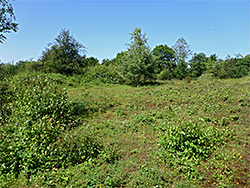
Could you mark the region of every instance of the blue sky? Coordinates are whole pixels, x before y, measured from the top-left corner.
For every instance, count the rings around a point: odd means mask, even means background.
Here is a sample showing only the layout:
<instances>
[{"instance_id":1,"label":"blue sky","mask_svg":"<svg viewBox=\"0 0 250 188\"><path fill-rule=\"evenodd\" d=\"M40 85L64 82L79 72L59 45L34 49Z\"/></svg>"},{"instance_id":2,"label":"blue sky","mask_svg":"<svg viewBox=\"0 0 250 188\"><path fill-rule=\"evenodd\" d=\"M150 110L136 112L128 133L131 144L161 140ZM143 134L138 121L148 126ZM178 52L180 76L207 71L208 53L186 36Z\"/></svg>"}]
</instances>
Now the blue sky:
<instances>
[{"instance_id":1,"label":"blue sky","mask_svg":"<svg viewBox=\"0 0 250 188\"><path fill-rule=\"evenodd\" d=\"M10 62L16 62L20 60L38 59L41 55L47 44L52 42L62 28L69 29L76 39L87 48L87 57L93 56L101 60L105 58L112 58L116 56L118 52L126 50L126 43L129 43L130 33L138 26L142 28L143 32L147 35L151 49L160 44L167 44L171 48L179 37L184 37L190 45L192 50L197 53L204 52L207 56L216 53L219 57L224 59L227 55L233 56L238 53L245 55L250 54L250 1L246 0L138 0L16 0L13 4L17 20L20 25L18 33L12 33L7 35L7 40L2 44L0 44L0 60L5 63Z\"/></svg>"}]
</instances>

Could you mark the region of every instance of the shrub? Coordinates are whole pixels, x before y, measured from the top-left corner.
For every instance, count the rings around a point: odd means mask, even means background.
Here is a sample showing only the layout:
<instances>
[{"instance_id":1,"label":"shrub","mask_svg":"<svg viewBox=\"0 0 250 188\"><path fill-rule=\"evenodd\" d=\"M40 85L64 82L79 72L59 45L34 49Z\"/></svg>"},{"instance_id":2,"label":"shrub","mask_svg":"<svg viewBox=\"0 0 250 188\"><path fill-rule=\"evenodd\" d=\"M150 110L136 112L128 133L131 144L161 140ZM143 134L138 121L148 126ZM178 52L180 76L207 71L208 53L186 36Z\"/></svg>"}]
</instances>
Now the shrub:
<instances>
[{"instance_id":1,"label":"shrub","mask_svg":"<svg viewBox=\"0 0 250 188\"><path fill-rule=\"evenodd\" d=\"M210 127L206 124L202 124L194 123L188 122L190 123L181 123L177 125L170 125L168 129L160 135L158 145L159 143L160 151L159 153L165 162L174 167L179 166L179 171L188 173L187 174L190 178L191 173L195 171L194 166L198 164L202 160L207 159L218 146L224 143L223 138L229 136L228 130L225 129L221 131L217 128L213 127Z\"/></svg>"},{"instance_id":2,"label":"shrub","mask_svg":"<svg viewBox=\"0 0 250 188\"><path fill-rule=\"evenodd\" d=\"M157 76L158 80L170 80L174 78L174 74L173 71L172 71L169 69L163 69Z\"/></svg>"},{"instance_id":3,"label":"shrub","mask_svg":"<svg viewBox=\"0 0 250 188\"><path fill-rule=\"evenodd\" d=\"M16 74L17 71L17 67L14 65L9 63L7 64L0 64L0 80L2 80L6 78L7 77L14 76L12 75Z\"/></svg>"},{"instance_id":4,"label":"shrub","mask_svg":"<svg viewBox=\"0 0 250 188\"><path fill-rule=\"evenodd\" d=\"M86 79L89 81L97 80L102 82L103 83L110 83L115 84L123 82L121 77L118 73L115 66L111 66L99 65L94 67L89 68L89 69L86 75Z\"/></svg>"},{"instance_id":5,"label":"shrub","mask_svg":"<svg viewBox=\"0 0 250 188\"><path fill-rule=\"evenodd\" d=\"M78 122L72 113L76 113L74 107L68 99L66 91L61 89L53 80L42 76L25 76L23 77L18 77L18 80L13 79L12 82L2 83L0 90L4 90L1 94L0 98L7 98L1 106L1 113L4 113L6 117L0 119L0 130L1 134L0 141L0 174L14 174L17 176L21 173L28 174L32 174L38 171L44 171L49 169L66 167L72 164L76 164L98 154L101 147L90 134L76 134L72 128L76 127ZM8 114L6 116L6 110L8 110Z\"/></svg>"}]
</instances>

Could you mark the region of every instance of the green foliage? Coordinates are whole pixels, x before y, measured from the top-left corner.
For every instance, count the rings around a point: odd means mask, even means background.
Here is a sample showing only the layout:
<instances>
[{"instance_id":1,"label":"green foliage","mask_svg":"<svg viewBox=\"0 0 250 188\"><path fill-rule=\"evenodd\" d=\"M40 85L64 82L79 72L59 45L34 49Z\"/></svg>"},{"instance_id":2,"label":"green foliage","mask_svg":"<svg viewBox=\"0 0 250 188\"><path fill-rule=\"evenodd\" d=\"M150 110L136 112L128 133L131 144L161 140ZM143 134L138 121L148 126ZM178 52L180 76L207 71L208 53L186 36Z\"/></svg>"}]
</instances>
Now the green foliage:
<instances>
[{"instance_id":1,"label":"green foliage","mask_svg":"<svg viewBox=\"0 0 250 188\"><path fill-rule=\"evenodd\" d=\"M174 72L176 78L182 79L184 78L188 75L188 71L187 64L185 61L180 62L178 63L176 68Z\"/></svg>"},{"instance_id":2,"label":"green foliage","mask_svg":"<svg viewBox=\"0 0 250 188\"><path fill-rule=\"evenodd\" d=\"M202 75L206 70L206 63L208 59L204 53L202 53L196 54L196 52L190 61L189 64L190 68L189 69L190 75L194 78L196 78Z\"/></svg>"},{"instance_id":3,"label":"green foliage","mask_svg":"<svg viewBox=\"0 0 250 188\"><path fill-rule=\"evenodd\" d=\"M215 63L214 68L213 66L212 72L215 77L222 78L240 78L249 75L250 71L250 60L249 55L243 58L229 58L224 61L222 61Z\"/></svg>"},{"instance_id":4,"label":"green foliage","mask_svg":"<svg viewBox=\"0 0 250 188\"><path fill-rule=\"evenodd\" d=\"M0 80L2 80L8 77L15 75L17 72L17 68L16 66L9 63L7 64L0 64Z\"/></svg>"},{"instance_id":5,"label":"green foliage","mask_svg":"<svg viewBox=\"0 0 250 188\"><path fill-rule=\"evenodd\" d=\"M206 67L206 71L207 73L211 73L213 69L213 65L214 66L217 61L218 63L217 56L216 54L212 54L207 60L205 63Z\"/></svg>"},{"instance_id":6,"label":"green foliage","mask_svg":"<svg viewBox=\"0 0 250 188\"><path fill-rule=\"evenodd\" d=\"M122 79L120 75L119 75L117 70L116 67L112 66L99 65L94 67L89 68L85 76L84 75L85 79L89 82L94 81L100 81L102 83L110 83L114 84L121 83L122 81Z\"/></svg>"},{"instance_id":7,"label":"green foliage","mask_svg":"<svg viewBox=\"0 0 250 188\"><path fill-rule=\"evenodd\" d=\"M135 86L136 86L149 80L154 80L156 79L156 75L155 73L156 69L156 65L147 42L146 34L142 34L142 29L137 27L131 34L131 38L130 41L131 41L128 45L129 47L127 52L123 54L121 58L119 60L119 70L123 78L127 80L127 82Z\"/></svg>"},{"instance_id":8,"label":"green foliage","mask_svg":"<svg viewBox=\"0 0 250 188\"><path fill-rule=\"evenodd\" d=\"M175 72L176 79L177 78L182 79L186 77L187 75L187 65L186 60L192 53L190 46L187 42L183 37L182 37L178 39L175 44L172 48L174 50L176 59L177 65Z\"/></svg>"},{"instance_id":9,"label":"green foliage","mask_svg":"<svg viewBox=\"0 0 250 188\"><path fill-rule=\"evenodd\" d=\"M198 79L186 84L189 79L163 82L159 85L136 87L108 84L83 83L86 75L79 75L69 76L52 73L38 76L34 73L24 74L4 79L0 88L1 104L1 124L0 129L1 133L0 148L5 150L1 154L0 158L5 156L10 163L9 168L15 161L10 158L18 157L23 160L16 161L21 164L18 177L12 172L0 175L0 187L216 187L249 187L248 162L249 135L248 119L250 102L249 77L238 79L220 80L212 79L211 74L204 74ZM37 94L33 89L40 91L36 86L35 81L39 83L50 81L49 86L42 84L45 91L49 90L57 96L63 96L62 86L67 88L67 92L72 102L67 99L63 106L57 105L61 108L69 103L69 116L62 116L66 123L55 125L53 117L61 119L56 115L47 114L43 117L39 116L36 120L37 113L29 105L38 110L38 106L33 100ZM46 95L55 100L49 103L54 106L62 101L47 91ZM33 136L32 129L42 136L43 140ZM40 101L41 108L49 108ZM53 130L52 126L58 126L58 131ZM38 92L47 101L49 100L42 93ZM37 171L32 167L37 163ZM13 155L13 147L17 149ZM31 100L26 102L29 95ZM43 145L36 144L37 140ZM35 159L40 161L34 164ZM20 144L15 143L15 138ZM26 120L32 120L31 124ZM25 127L24 131L19 127ZM9 136L5 136L8 130ZM54 133L52 138L50 131ZM48 144L49 139L53 141ZM21 103L21 98L25 99ZM32 111L33 116L28 111ZM63 131L59 129L65 127ZM33 148L38 148L35 152ZM31 153L36 153L36 157ZM1 169L5 168L1 164ZM24 170L27 165L28 170ZM62 168L58 168L61 164Z\"/></svg>"},{"instance_id":10,"label":"green foliage","mask_svg":"<svg viewBox=\"0 0 250 188\"><path fill-rule=\"evenodd\" d=\"M226 129L221 130L217 128L209 126L208 124L204 124L196 123L188 122L190 123L181 123L177 125L173 125L169 124L169 128L161 134L159 139L160 155L171 167L176 168L178 165L178 170L182 172L187 172L188 177L191 177L191 173L195 171L194 166L199 164L201 160L204 160L211 156L212 152L217 149L217 147L224 143L228 136L230 136L229 131Z\"/></svg>"},{"instance_id":11,"label":"green foliage","mask_svg":"<svg viewBox=\"0 0 250 188\"><path fill-rule=\"evenodd\" d=\"M46 65L44 66L47 66L49 70L47 71L52 72L59 73L69 75L82 73L82 68L85 67L84 55L84 51L85 47L81 44L71 35L69 30L63 29L55 39L54 43L49 45L43 52L43 54L40 61Z\"/></svg>"},{"instance_id":12,"label":"green foliage","mask_svg":"<svg viewBox=\"0 0 250 188\"><path fill-rule=\"evenodd\" d=\"M180 37L176 42L174 46L171 48L174 50L177 61L177 65L180 62L185 61L189 56L190 54L191 56L192 52L190 48L190 46L187 42L183 37Z\"/></svg>"},{"instance_id":13,"label":"green foliage","mask_svg":"<svg viewBox=\"0 0 250 188\"><path fill-rule=\"evenodd\" d=\"M175 61L176 61L175 57L175 53L173 49L172 49L166 45L159 45L155 47L152 52L155 57L155 60L158 64L158 69L160 69L156 72L159 73L165 69L169 70L170 71L174 71L174 69L176 66Z\"/></svg>"},{"instance_id":14,"label":"green foliage","mask_svg":"<svg viewBox=\"0 0 250 188\"><path fill-rule=\"evenodd\" d=\"M98 59L93 57L88 57L90 58L86 58L85 61L84 66L87 67L91 67L99 65L99 60Z\"/></svg>"},{"instance_id":15,"label":"green foliage","mask_svg":"<svg viewBox=\"0 0 250 188\"><path fill-rule=\"evenodd\" d=\"M170 80L174 78L174 72L173 72L169 69L164 69L157 75L157 79L160 80Z\"/></svg>"},{"instance_id":16,"label":"green foliage","mask_svg":"<svg viewBox=\"0 0 250 188\"><path fill-rule=\"evenodd\" d=\"M213 67L213 68L212 72L215 77L218 78L222 78L220 79L227 78L227 74L225 68L224 62L217 62Z\"/></svg>"},{"instance_id":17,"label":"green foliage","mask_svg":"<svg viewBox=\"0 0 250 188\"><path fill-rule=\"evenodd\" d=\"M12 4L9 3L9 0L0 0L0 43L3 43L5 39L6 41L6 35L5 37L4 33L10 33L12 31L17 32L18 28L18 24L14 22L15 18L14 12L13 9Z\"/></svg>"},{"instance_id":18,"label":"green foliage","mask_svg":"<svg viewBox=\"0 0 250 188\"><path fill-rule=\"evenodd\" d=\"M56 168L64 168L70 165L76 164L98 154L101 147L90 134L86 132L82 135L73 130L79 123L74 115L76 111L67 96L66 91L59 88L52 79L47 78L43 76L27 76L23 77L17 77L10 81L1 83L1 109L0 130L1 134L0 141L0 150L1 154L0 159L0 174L11 174L15 175L24 174L30 175L38 172Z\"/></svg>"},{"instance_id":19,"label":"green foliage","mask_svg":"<svg viewBox=\"0 0 250 188\"><path fill-rule=\"evenodd\" d=\"M45 67L43 63L36 61L35 61L31 59L32 60L21 61L17 62L16 66L17 70L17 73L30 72L47 72L48 67Z\"/></svg>"}]
</instances>

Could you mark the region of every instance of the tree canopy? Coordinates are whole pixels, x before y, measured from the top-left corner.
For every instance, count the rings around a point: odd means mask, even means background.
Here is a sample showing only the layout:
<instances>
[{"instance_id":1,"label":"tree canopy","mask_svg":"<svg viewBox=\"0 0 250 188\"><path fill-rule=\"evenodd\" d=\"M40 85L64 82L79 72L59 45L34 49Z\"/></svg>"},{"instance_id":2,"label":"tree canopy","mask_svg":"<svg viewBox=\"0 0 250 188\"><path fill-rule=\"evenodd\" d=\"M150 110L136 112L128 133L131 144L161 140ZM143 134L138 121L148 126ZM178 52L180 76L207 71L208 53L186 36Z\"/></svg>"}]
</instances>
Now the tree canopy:
<instances>
[{"instance_id":1,"label":"tree canopy","mask_svg":"<svg viewBox=\"0 0 250 188\"><path fill-rule=\"evenodd\" d=\"M187 42L183 37L182 37L178 39L173 47L173 49L175 52L176 57L177 61L177 64L184 61L185 62L186 60L192 53L190 46Z\"/></svg>"},{"instance_id":2,"label":"tree canopy","mask_svg":"<svg viewBox=\"0 0 250 188\"><path fill-rule=\"evenodd\" d=\"M164 69L173 70L175 67L176 66L175 61L176 61L175 54L174 50L166 45L157 45L153 50L152 52L155 57L155 59L158 64L158 72L160 72Z\"/></svg>"},{"instance_id":3,"label":"tree canopy","mask_svg":"<svg viewBox=\"0 0 250 188\"><path fill-rule=\"evenodd\" d=\"M13 7L9 0L0 0L0 43L3 43L6 38L5 33L10 33L12 31L17 32L18 28L18 24L15 21L15 17Z\"/></svg>"},{"instance_id":4,"label":"tree canopy","mask_svg":"<svg viewBox=\"0 0 250 188\"><path fill-rule=\"evenodd\" d=\"M187 75L187 64L186 60L192 53L190 46L187 42L183 37L182 37L178 39L173 47L173 49L175 52L176 59L177 63L177 66L175 70L175 76L180 79L182 79L186 77Z\"/></svg>"},{"instance_id":5,"label":"tree canopy","mask_svg":"<svg viewBox=\"0 0 250 188\"><path fill-rule=\"evenodd\" d=\"M69 30L63 29L62 29L59 34L55 39L54 43L48 45L48 46L43 53L40 61L49 67L49 71L63 74L70 75L80 73L81 69L81 68L85 67L85 47L80 43L71 35Z\"/></svg>"},{"instance_id":6,"label":"tree canopy","mask_svg":"<svg viewBox=\"0 0 250 188\"><path fill-rule=\"evenodd\" d=\"M202 74L206 69L206 63L208 60L208 59L205 54L206 53L200 53L196 54L196 52L190 61L189 66L190 66L189 70L192 77L198 77L202 75Z\"/></svg>"},{"instance_id":7,"label":"tree canopy","mask_svg":"<svg viewBox=\"0 0 250 188\"><path fill-rule=\"evenodd\" d=\"M156 68L150 48L147 42L146 34L143 34L141 28L137 27L131 34L130 42L128 45L128 51L122 55L123 56L118 59L120 59L119 68L121 75L133 85L137 86L138 85L142 83L144 83L148 80L155 80L156 78L156 73L155 75Z\"/></svg>"}]
</instances>

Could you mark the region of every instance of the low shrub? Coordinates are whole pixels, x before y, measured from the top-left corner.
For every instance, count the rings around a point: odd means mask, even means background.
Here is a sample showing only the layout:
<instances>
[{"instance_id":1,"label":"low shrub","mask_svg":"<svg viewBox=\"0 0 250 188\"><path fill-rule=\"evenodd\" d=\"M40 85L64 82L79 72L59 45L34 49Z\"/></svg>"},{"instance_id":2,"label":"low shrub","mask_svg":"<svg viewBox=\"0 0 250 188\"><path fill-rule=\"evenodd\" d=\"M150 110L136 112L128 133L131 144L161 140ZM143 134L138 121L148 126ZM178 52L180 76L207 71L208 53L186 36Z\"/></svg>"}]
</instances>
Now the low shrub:
<instances>
[{"instance_id":1,"label":"low shrub","mask_svg":"<svg viewBox=\"0 0 250 188\"><path fill-rule=\"evenodd\" d=\"M8 82L1 82L1 86L0 91L5 91L0 93L1 101L3 99L4 103L1 102L1 106L0 112L5 117L0 119L0 130L1 134L0 141L0 175L5 174L11 174L17 176L20 174L33 174L39 171L45 171L49 169L62 168L79 163L98 154L102 147L90 133L80 134L76 134L73 128L77 127L79 123L75 115L78 107L74 107L68 99L66 91L59 87L53 80L43 76L23 76Z\"/></svg>"},{"instance_id":2,"label":"low shrub","mask_svg":"<svg viewBox=\"0 0 250 188\"><path fill-rule=\"evenodd\" d=\"M174 78L174 75L173 71L172 71L168 69L164 69L157 75L157 79L160 80L170 80Z\"/></svg>"},{"instance_id":3,"label":"low shrub","mask_svg":"<svg viewBox=\"0 0 250 188\"><path fill-rule=\"evenodd\" d=\"M202 124L189 122L190 123L181 123L177 125L169 125L169 128L164 131L160 135L158 143L160 150L159 154L164 161L172 167L176 168L177 165L179 171L187 173L187 176L190 177L195 170L195 166L198 165L201 160L204 160L210 157L214 150L216 150L218 146L222 145L227 138L230 134L227 129L220 130L219 128L213 127L206 124Z\"/></svg>"},{"instance_id":4,"label":"low shrub","mask_svg":"<svg viewBox=\"0 0 250 188\"><path fill-rule=\"evenodd\" d=\"M117 84L122 82L123 79L121 77L116 69L116 68L117 67L113 66L97 65L99 66L90 67L85 76L87 81L90 82L94 80L99 81L105 84L109 84L109 83L113 84Z\"/></svg>"}]
</instances>

